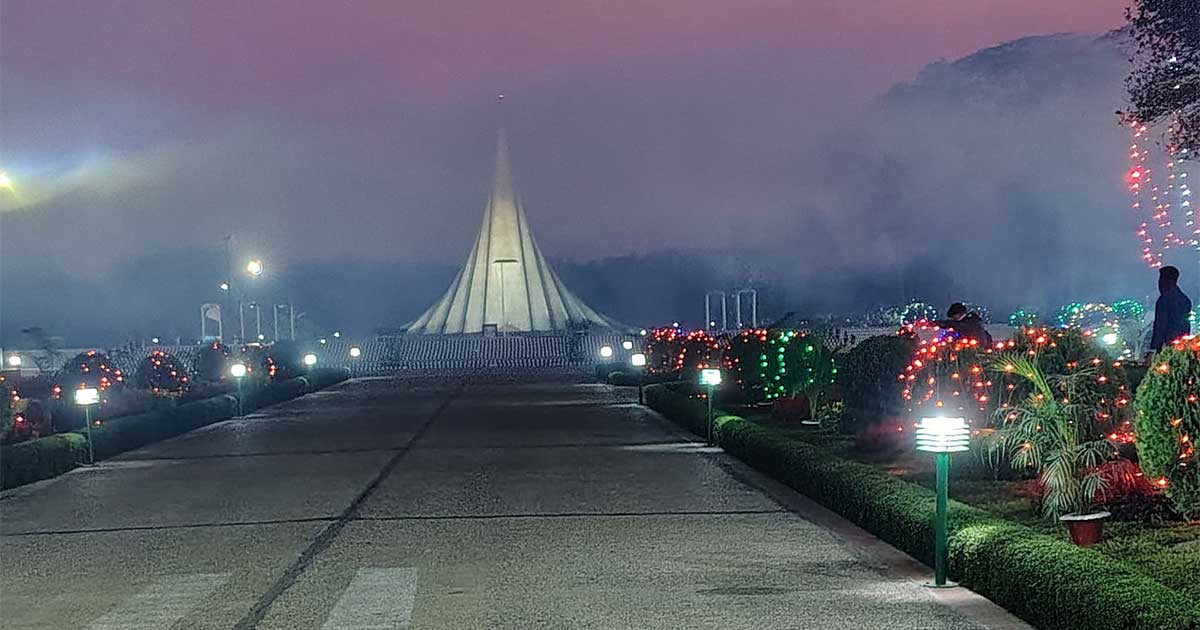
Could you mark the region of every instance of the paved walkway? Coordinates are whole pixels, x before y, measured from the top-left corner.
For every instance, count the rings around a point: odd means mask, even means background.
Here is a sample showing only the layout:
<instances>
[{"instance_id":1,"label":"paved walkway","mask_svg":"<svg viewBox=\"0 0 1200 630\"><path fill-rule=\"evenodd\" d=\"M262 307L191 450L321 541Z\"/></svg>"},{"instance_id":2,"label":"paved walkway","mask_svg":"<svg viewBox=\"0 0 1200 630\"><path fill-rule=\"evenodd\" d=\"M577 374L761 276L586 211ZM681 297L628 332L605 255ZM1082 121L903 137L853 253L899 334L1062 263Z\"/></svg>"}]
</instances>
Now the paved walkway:
<instances>
[{"instance_id":1,"label":"paved walkway","mask_svg":"<svg viewBox=\"0 0 1200 630\"><path fill-rule=\"evenodd\" d=\"M373 629L616 628L809 629L1024 628L1007 614L966 591L932 593L918 584L925 570L813 504L703 446L611 387L594 385L421 385L391 378L354 381L238 420L221 423L69 475L0 494L0 629Z\"/></svg>"}]
</instances>

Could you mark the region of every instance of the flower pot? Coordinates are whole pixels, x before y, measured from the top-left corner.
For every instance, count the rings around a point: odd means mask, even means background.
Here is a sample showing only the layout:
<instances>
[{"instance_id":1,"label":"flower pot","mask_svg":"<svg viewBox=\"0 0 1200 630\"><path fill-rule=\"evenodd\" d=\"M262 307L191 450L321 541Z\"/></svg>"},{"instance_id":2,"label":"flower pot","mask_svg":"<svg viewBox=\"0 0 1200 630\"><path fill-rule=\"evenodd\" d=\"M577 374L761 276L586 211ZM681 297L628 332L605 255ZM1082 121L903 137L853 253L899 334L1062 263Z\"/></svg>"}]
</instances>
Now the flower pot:
<instances>
[{"instance_id":1,"label":"flower pot","mask_svg":"<svg viewBox=\"0 0 1200 630\"><path fill-rule=\"evenodd\" d=\"M1066 524L1073 543L1082 547L1086 547L1101 541L1103 537L1103 526L1106 519L1111 516L1110 512L1103 511L1086 514L1063 515L1059 520Z\"/></svg>"}]
</instances>

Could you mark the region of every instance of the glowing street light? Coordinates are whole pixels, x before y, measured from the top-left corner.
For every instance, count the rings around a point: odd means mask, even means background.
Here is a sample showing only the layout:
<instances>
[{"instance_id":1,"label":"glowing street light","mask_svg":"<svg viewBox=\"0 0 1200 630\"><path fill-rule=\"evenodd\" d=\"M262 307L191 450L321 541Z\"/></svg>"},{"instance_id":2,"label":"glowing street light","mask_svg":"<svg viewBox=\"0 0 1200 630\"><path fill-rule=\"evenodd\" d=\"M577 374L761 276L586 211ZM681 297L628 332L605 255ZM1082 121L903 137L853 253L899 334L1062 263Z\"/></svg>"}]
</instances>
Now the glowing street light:
<instances>
[{"instance_id":1,"label":"glowing street light","mask_svg":"<svg viewBox=\"0 0 1200 630\"><path fill-rule=\"evenodd\" d=\"M632 340L624 340L622 343L622 348L627 351L632 350L634 345Z\"/></svg>"},{"instance_id":2,"label":"glowing street light","mask_svg":"<svg viewBox=\"0 0 1200 630\"><path fill-rule=\"evenodd\" d=\"M232 364L229 368L230 375L237 380L238 387L237 406L237 415L242 417L243 413L242 401L243 397L243 382L248 370L246 365L240 362Z\"/></svg>"},{"instance_id":3,"label":"glowing street light","mask_svg":"<svg viewBox=\"0 0 1200 630\"><path fill-rule=\"evenodd\" d=\"M19 368L22 363L22 358L18 355L12 354L7 359L7 363L10 367L15 368Z\"/></svg>"},{"instance_id":4,"label":"glowing street light","mask_svg":"<svg viewBox=\"0 0 1200 630\"><path fill-rule=\"evenodd\" d=\"M601 357L607 359L612 357L614 353L613 347L609 345L604 345L600 348L599 353Z\"/></svg>"},{"instance_id":5,"label":"glowing street light","mask_svg":"<svg viewBox=\"0 0 1200 630\"><path fill-rule=\"evenodd\" d=\"M95 466L91 415L90 410L92 405L100 403L99 389L84 387L75 390L74 399L75 404L84 408L85 418L86 434L88 445L86 466Z\"/></svg>"},{"instance_id":6,"label":"glowing street light","mask_svg":"<svg viewBox=\"0 0 1200 630\"><path fill-rule=\"evenodd\" d=\"M230 290L230 286L228 282L222 282L218 285L219 289L223 292L227 292Z\"/></svg>"},{"instance_id":7,"label":"glowing street light","mask_svg":"<svg viewBox=\"0 0 1200 630\"><path fill-rule=\"evenodd\" d=\"M936 453L936 504L935 527L935 577L931 587L942 588L956 586L946 580L948 530L947 521L949 453L969 451L970 429L962 417L938 417L922 417L916 432L916 450Z\"/></svg>"},{"instance_id":8,"label":"glowing street light","mask_svg":"<svg viewBox=\"0 0 1200 630\"><path fill-rule=\"evenodd\" d=\"M644 406L644 385L645 383L644 372L647 361L644 353L639 352L630 355L630 363L632 367L637 368L638 372L637 376L638 388L639 404Z\"/></svg>"},{"instance_id":9,"label":"glowing street light","mask_svg":"<svg viewBox=\"0 0 1200 630\"><path fill-rule=\"evenodd\" d=\"M316 354L312 353L306 353L303 357L303 364L308 367L314 366L317 362L317 358Z\"/></svg>"},{"instance_id":10,"label":"glowing street light","mask_svg":"<svg viewBox=\"0 0 1200 630\"><path fill-rule=\"evenodd\" d=\"M245 269L247 273L253 276L260 276L264 270L264 265L260 259L252 259L247 262Z\"/></svg>"},{"instance_id":11,"label":"glowing street light","mask_svg":"<svg viewBox=\"0 0 1200 630\"><path fill-rule=\"evenodd\" d=\"M349 350L349 356L352 358L359 358L361 355L361 349L356 346L352 346Z\"/></svg>"},{"instance_id":12,"label":"glowing street light","mask_svg":"<svg viewBox=\"0 0 1200 630\"><path fill-rule=\"evenodd\" d=\"M12 191L14 190L14 185L13 181L9 175L5 172L0 172L0 189Z\"/></svg>"},{"instance_id":13,"label":"glowing street light","mask_svg":"<svg viewBox=\"0 0 1200 630\"><path fill-rule=\"evenodd\" d=\"M714 444L713 409L713 399L716 386L720 385L722 381L722 375L720 369L710 368L705 368L700 371L700 384L707 386L707 419L708 441L710 445Z\"/></svg>"}]
</instances>

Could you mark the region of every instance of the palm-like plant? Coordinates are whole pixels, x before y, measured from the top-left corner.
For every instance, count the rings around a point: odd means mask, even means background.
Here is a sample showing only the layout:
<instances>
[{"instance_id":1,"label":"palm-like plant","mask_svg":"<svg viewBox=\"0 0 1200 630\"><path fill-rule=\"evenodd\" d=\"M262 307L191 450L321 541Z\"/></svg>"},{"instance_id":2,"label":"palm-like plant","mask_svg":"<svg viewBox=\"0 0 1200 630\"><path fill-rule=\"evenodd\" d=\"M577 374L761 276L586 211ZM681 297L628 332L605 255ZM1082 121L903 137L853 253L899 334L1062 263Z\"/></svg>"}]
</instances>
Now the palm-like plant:
<instances>
[{"instance_id":1,"label":"palm-like plant","mask_svg":"<svg viewBox=\"0 0 1200 630\"><path fill-rule=\"evenodd\" d=\"M1063 515L1083 513L1092 507L1106 485L1100 466L1115 455L1115 448L1106 439L1088 439L1087 423L1092 422L1098 394L1092 384L1096 377L1094 369L1083 368L1066 374L1047 374L1033 357L1016 353L1007 353L997 356L990 368L1023 379L1031 386L1029 395L997 410L997 430L988 436L987 445L992 453L1005 453L1015 469L1032 469L1038 474L1042 489L1042 515L1049 520Z\"/></svg>"}]
</instances>

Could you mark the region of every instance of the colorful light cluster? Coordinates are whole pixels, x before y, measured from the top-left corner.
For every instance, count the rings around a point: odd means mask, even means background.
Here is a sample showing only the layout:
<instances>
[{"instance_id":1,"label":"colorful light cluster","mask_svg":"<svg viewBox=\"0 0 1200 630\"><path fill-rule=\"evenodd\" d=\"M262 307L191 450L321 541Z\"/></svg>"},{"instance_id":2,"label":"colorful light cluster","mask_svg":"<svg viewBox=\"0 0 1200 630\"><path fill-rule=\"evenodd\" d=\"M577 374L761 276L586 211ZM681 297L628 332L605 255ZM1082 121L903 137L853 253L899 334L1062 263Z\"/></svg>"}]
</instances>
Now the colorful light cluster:
<instances>
[{"instance_id":1,"label":"colorful light cluster","mask_svg":"<svg viewBox=\"0 0 1200 630\"><path fill-rule=\"evenodd\" d=\"M1037 310L1029 307L1023 307L1017 309L1010 314L1007 320L1009 326L1017 328L1031 326L1035 326L1039 320L1039 314Z\"/></svg>"},{"instance_id":2,"label":"colorful light cluster","mask_svg":"<svg viewBox=\"0 0 1200 630\"><path fill-rule=\"evenodd\" d=\"M171 355L161 350L155 350L141 362L137 375L137 383L142 387L150 389L154 394L179 394L187 391L190 385L190 378L186 369Z\"/></svg>"},{"instance_id":3,"label":"colorful light cluster","mask_svg":"<svg viewBox=\"0 0 1200 630\"><path fill-rule=\"evenodd\" d=\"M759 367L760 358L767 342L769 332L765 329L742 330L729 341L728 348L723 357L725 369L739 389L753 399L758 400L762 393L764 383Z\"/></svg>"},{"instance_id":4,"label":"colorful light cluster","mask_svg":"<svg viewBox=\"0 0 1200 630\"><path fill-rule=\"evenodd\" d=\"M1131 208L1140 215L1136 233L1141 243L1141 258L1152 268L1162 267L1164 253L1172 248L1189 246L1200 252L1200 227L1196 223L1191 198L1192 192L1187 183L1188 173L1183 169L1182 160L1186 159L1187 149L1168 143L1166 150L1163 183L1156 183L1153 170L1148 163L1153 142L1147 138L1148 130L1146 125L1133 120L1130 124L1132 136L1129 152L1131 166L1126 176L1127 186L1132 197ZM1182 211L1185 219L1185 229L1181 232L1176 230L1171 215L1173 207ZM1168 138L1177 123L1173 121L1168 129Z\"/></svg>"},{"instance_id":5,"label":"colorful light cluster","mask_svg":"<svg viewBox=\"0 0 1200 630\"><path fill-rule=\"evenodd\" d=\"M644 337L643 352L646 356L646 368L651 373L671 373L715 367L719 365L723 348L722 341L703 331L693 331L685 333L676 326L654 328Z\"/></svg>"},{"instance_id":6,"label":"colorful light cluster","mask_svg":"<svg viewBox=\"0 0 1200 630\"><path fill-rule=\"evenodd\" d=\"M56 384L52 391L55 398L61 397L63 386L67 384L71 388L94 387L102 391L124 383L124 376L122 370L113 367L108 356L95 350L89 350L77 355L63 367L63 383Z\"/></svg>"},{"instance_id":7,"label":"colorful light cluster","mask_svg":"<svg viewBox=\"0 0 1200 630\"><path fill-rule=\"evenodd\" d=\"M971 408L984 411L988 404L992 382L984 371L988 356L994 349L980 344L978 339L951 334L931 322L924 320L904 326L898 334L918 338L918 345L913 359L898 378L904 385L901 393L912 409L930 407L937 410L968 411L966 401L972 401ZM1006 343L998 342L996 347L1003 348Z\"/></svg>"},{"instance_id":8,"label":"colorful light cluster","mask_svg":"<svg viewBox=\"0 0 1200 630\"><path fill-rule=\"evenodd\" d=\"M833 354L823 340L807 333L794 330L768 332L766 343L759 357L759 377L763 385L764 399L772 400L802 393L807 397L811 413L815 411L822 399L827 397L828 391L836 379L837 369Z\"/></svg>"}]
</instances>

